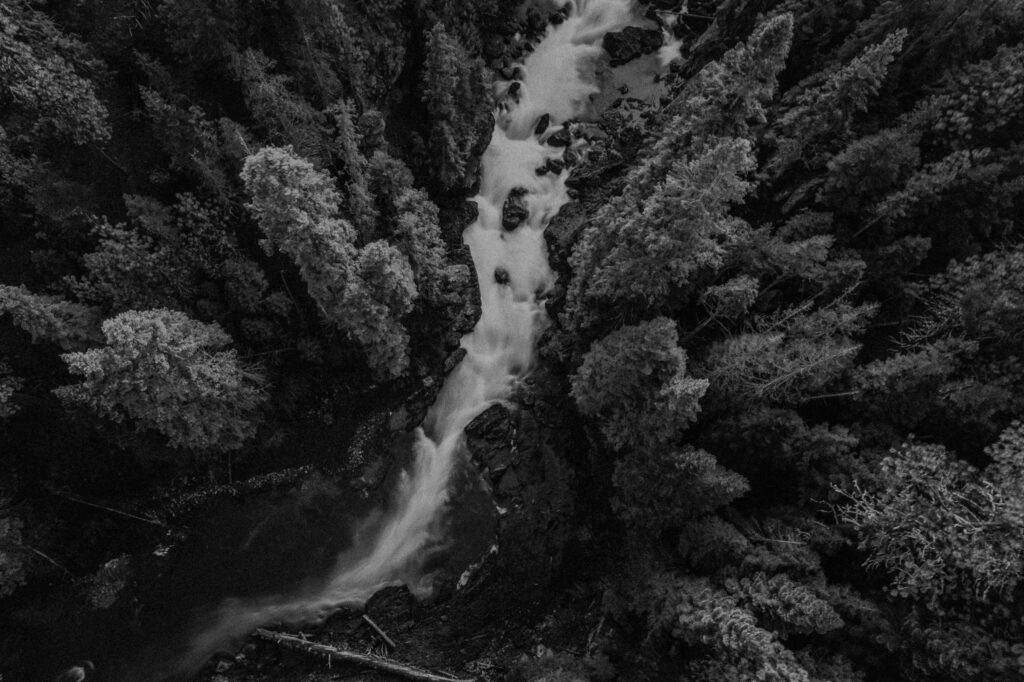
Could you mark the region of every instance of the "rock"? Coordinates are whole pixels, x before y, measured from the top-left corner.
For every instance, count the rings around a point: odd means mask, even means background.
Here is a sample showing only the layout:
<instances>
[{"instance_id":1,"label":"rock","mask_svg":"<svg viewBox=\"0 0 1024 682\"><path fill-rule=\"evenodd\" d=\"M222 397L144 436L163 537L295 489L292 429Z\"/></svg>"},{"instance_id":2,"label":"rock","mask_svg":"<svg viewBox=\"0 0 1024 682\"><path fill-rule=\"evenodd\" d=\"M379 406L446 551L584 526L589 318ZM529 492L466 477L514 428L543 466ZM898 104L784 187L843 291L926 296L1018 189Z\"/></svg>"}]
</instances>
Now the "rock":
<instances>
[{"instance_id":1,"label":"rock","mask_svg":"<svg viewBox=\"0 0 1024 682\"><path fill-rule=\"evenodd\" d=\"M443 373L446 375L452 371L462 360L467 355L467 350L463 347L459 347L446 358L443 367Z\"/></svg>"},{"instance_id":2,"label":"rock","mask_svg":"<svg viewBox=\"0 0 1024 682\"><path fill-rule=\"evenodd\" d=\"M550 15L548 20L550 24L555 25L559 25L565 20L565 16L559 12L555 12Z\"/></svg>"},{"instance_id":3,"label":"rock","mask_svg":"<svg viewBox=\"0 0 1024 682\"><path fill-rule=\"evenodd\" d=\"M656 51L661 47L663 39L660 31L629 26L618 32L611 32L604 35L603 46L610 57L612 67L627 63L639 57Z\"/></svg>"},{"instance_id":4,"label":"rock","mask_svg":"<svg viewBox=\"0 0 1024 682\"><path fill-rule=\"evenodd\" d=\"M502 224L505 229L511 231L517 228L522 222L528 218L529 212L524 195L526 191L524 188L514 188L510 193L503 206L502 211Z\"/></svg>"},{"instance_id":5,"label":"rock","mask_svg":"<svg viewBox=\"0 0 1024 682\"><path fill-rule=\"evenodd\" d=\"M509 86L507 92L508 96L514 100L518 101L521 84L519 81L513 81Z\"/></svg>"},{"instance_id":6,"label":"rock","mask_svg":"<svg viewBox=\"0 0 1024 682\"><path fill-rule=\"evenodd\" d=\"M539 136L543 134L547 129L550 122L550 115L545 113L540 117L535 125L534 134Z\"/></svg>"},{"instance_id":7,"label":"rock","mask_svg":"<svg viewBox=\"0 0 1024 682\"><path fill-rule=\"evenodd\" d=\"M508 272L505 268L499 266L495 269L494 274L494 279L497 284L501 285L505 285L509 284L510 280L510 276ZM461 349L464 351L466 349Z\"/></svg>"},{"instance_id":8,"label":"rock","mask_svg":"<svg viewBox=\"0 0 1024 682\"><path fill-rule=\"evenodd\" d=\"M565 164L563 160L556 158L552 158L547 161L546 170L556 174L560 174L564 168Z\"/></svg>"},{"instance_id":9,"label":"rock","mask_svg":"<svg viewBox=\"0 0 1024 682\"><path fill-rule=\"evenodd\" d=\"M510 494L518 490L522 486L519 478L514 470L507 470L501 478L499 485L499 490L503 493Z\"/></svg>"},{"instance_id":10,"label":"rock","mask_svg":"<svg viewBox=\"0 0 1024 682\"><path fill-rule=\"evenodd\" d=\"M503 471L508 469L513 459L513 440L515 433L512 413L504 405L495 404L485 410L468 424L465 429L467 447L474 458L491 471Z\"/></svg>"},{"instance_id":11,"label":"rock","mask_svg":"<svg viewBox=\"0 0 1024 682\"><path fill-rule=\"evenodd\" d=\"M565 147L570 145L572 142L572 137L567 128L563 128L553 133L547 138L546 142L548 145Z\"/></svg>"},{"instance_id":12,"label":"rock","mask_svg":"<svg viewBox=\"0 0 1024 682\"><path fill-rule=\"evenodd\" d=\"M545 165L535 169L535 171L536 175L541 176L542 176L549 172L549 166Z\"/></svg>"},{"instance_id":13,"label":"rock","mask_svg":"<svg viewBox=\"0 0 1024 682\"><path fill-rule=\"evenodd\" d=\"M232 662L225 660L219 660L215 665L215 673L222 673L226 672L232 668Z\"/></svg>"},{"instance_id":14,"label":"rock","mask_svg":"<svg viewBox=\"0 0 1024 682\"><path fill-rule=\"evenodd\" d=\"M598 125L587 123L581 123L576 128L576 132L585 139L592 142L599 141L604 141L609 139L609 135Z\"/></svg>"},{"instance_id":15,"label":"rock","mask_svg":"<svg viewBox=\"0 0 1024 682\"><path fill-rule=\"evenodd\" d=\"M563 159L565 164L571 166L576 164L579 160L579 156L577 152L571 149L566 149L563 155Z\"/></svg>"}]
</instances>

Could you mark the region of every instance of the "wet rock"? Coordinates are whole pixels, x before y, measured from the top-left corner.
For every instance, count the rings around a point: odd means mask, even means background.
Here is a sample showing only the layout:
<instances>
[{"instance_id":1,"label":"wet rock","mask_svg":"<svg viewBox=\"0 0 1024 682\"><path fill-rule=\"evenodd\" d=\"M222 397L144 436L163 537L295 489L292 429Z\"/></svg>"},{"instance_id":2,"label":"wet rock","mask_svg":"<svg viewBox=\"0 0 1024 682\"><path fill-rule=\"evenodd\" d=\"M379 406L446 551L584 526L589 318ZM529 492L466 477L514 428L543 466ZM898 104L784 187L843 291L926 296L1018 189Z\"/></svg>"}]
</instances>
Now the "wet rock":
<instances>
[{"instance_id":1,"label":"wet rock","mask_svg":"<svg viewBox=\"0 0 1024 682\"><path fill-rule=\"evenodd\" d=\"M480 156L472 156L466 163L463 186L467 189L472 190L475 186L478 192L480 169ZM471 196L477 194L476 190Z\"/></svg>"},{"instance_id":2,"label":"wet rock","mask_svg":"<svg viewBox=\"0 0 1024 682\"><path fill-rule=\"evenodd\" d=\"M627 63L639 57L656 51L661 47L663 39L661 31L630 26L618 32L611 32L604 35L603 46L610 56L612 67Z\"/></svg>"},{"instance_id":3,"label":"wet rock","mask_svg":"<svg viewBox=\"0 0 1024 682\"><path fill-rule=\"evenodd\" d=\"M522 485L517 474L514 470L506 470L504 474L501 477L499 485L499 490L504 494L511 494L517 491L520 487Z\"/></svg>"},{"instance_id":4,"label":"wet rock","mask_svg":"<svg viewBox=\"0 0 1024 682\"><path fill-rule=\"evenodd\" d=\"M510 276L506 268L501 267L497 267L494 272L494 279L497 284L501 285L505 285L509 284L510 280Z\"/></svg>"},{"instance_id":5,"label":"wet rock","mask_svg":"<svg viewBox=\"0 0 1024 682\"><path fill-rule=\"evenodd\" d=\"M563 160L557 158L549 159L546 165L546 169L551 172L556 174L560 174L564 168L565 164Z\"/></svg>"},{"instance_id":6,"label":"wet rock","mask_svg":"<svg viewBox=\"0 0 1024 682\"><path fill-rule=\"evenodd\" d=\"M479 205L474 201L467 201L462 202L460 217L461 218L460 225L469 225L477 220L479 212Z\"/></svg>"},{"instance_id":7,"label":"wet rock","mask_svg":"<svg viewBox=\"0 0 1024 682\"><path fill-rule=\"evenodd\" d=\"M465 429L467 447L474 457L483 467L492 472L507 470L514 460L514 445L513 440L515 432L512 413L504 405L496 404L485 410L468 424Z\"/></svg>"},{"instance_id":8,"label":"wet rock","mask_svg":"<svg viewBox=\"0 0 1024 682\"><path fill-rule=\"evenodd\" d=\"M545 113L540 117L535 125L534 133L539 136L543 134L547 129L550 122L550 115Z\"/></svg>"},{"instance_id":9,"label":"wet rock","mask_svg":"<svg viewBox=\"0 0 1024 682\"><path fill-rule=\"evenodd\" d=\"M565 147L570 145L572 142L572 137L567 128L563 128L553 133L547 138L546 142L548 145Z\"/></svg>"},{"instance_id":10,"label":"wet rock","mask_svg":"<svg viewBox=\"0 0 1024 682\"><path fill-rule=\"evenodd\" d=\"M521 83L518 81L513 81L509 86L507 92L508 96L513 100L518 101L518 99L521 87Z\"/></svg>"},{"instance_id":11,"label":"wet rock","mask_svg":"<svg viewBox=\"0 0 1024 682\"><path fill-rule=\"evenodd\" d=\"M599 126L591 123L581 123L575 128L575 132L581 137L591 142L600 141L605 141L609 139L609 135Z\"/></svg>"},{"instance_id":12,"label":"wet rock","mask_svg":"<svg viewBox=\"0 0 1024 682\"><path fill-rule=\"evenodd\" d=\"M511 231L515 229L524 221L528 218L529 212L524 195L527 191L523 188L514 188L510 193L503 206L502 211L502 224L505 229Z\"/></svg>"},{"instance_id":13,"label":"wet rock","mask_svg":"<svg viewBox=\"0 0 1024 682\"><path fill-rule=\"evenodd\" d=\"M548 165L544 165L535 169L535 175L542 176L549 172L549 168Z\"/></svg>"},{"instance_id":14,"label":"wet rock","mask_svg":"<svg viewBox=\"0 0 1024 682\"><path fill-rule=\"evenodd\" d=\"M446 358L443 367L443 373L446 375L450 373L463 359L467 355L467 350L463 347L459 347Z\"/></svg>"},{"instance_id":15,"label":"wet rock","mask_svg":"<svg viewBox=\"0 0 1024 682\"><path fill-rule=\"evenodd\" d=\"M559 12L555 12L550 15L548 20L550 24L555 25L560 25L565 20L565 16Z\"/></svg>"},{"instance_id":16,"label":"wet rock","mask_svg":"<svg viewBox=\"0 0 1024 682\"><path fill-rule=\"evenodd\" d=\"M565 164L571 166L576 164L579 160L579 154L575 151L571 149L566 149L563 155L563 159Z\"/></svg>"}]
</instances>

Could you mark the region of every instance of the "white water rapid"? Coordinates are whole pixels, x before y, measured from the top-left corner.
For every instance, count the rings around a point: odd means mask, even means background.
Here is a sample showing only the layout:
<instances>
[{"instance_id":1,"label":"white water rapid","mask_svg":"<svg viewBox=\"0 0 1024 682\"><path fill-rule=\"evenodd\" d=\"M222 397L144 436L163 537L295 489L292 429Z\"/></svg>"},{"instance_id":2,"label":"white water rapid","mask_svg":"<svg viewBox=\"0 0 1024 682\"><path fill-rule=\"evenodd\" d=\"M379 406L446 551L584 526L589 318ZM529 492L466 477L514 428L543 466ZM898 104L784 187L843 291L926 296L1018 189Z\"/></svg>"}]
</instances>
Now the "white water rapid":
<instances>
[{"instance_id":1,"label":"white water rapid","mask_svg":"<svg viewBox=\"0 0 1024 682\"><path fill-rule=\"evenodd\" d=\"M361 604L383 587L404 583L421 596L430 592L430 576L422 575L423 562L443 543L442 521L451 471L462 446L464 426L493 402L506 399L531 368L536 340L546 321L542 300L555 281L547 262L543 230L568 199L566 185L569 169L537 175L549 159L562 157L566 148L543 142L567 120L584 114L591 96L599 92L594 67L602 53L601 38L634 22L632 0L577 0L562 23L548 27L546 34L520 66L521 82L496 110L493 137L482 158L477 220L464 231L464 240L470 247L480 287L482 314L474 330L460 341L468 354L449 376L417 435L414 464L399 482L393 507L364 522L350 550L340 555L328 580L304 593L223 603L214 624L194 640L191 666L227 641L265 623L284 622L294 624L317 620L342 607ZM524 188L529 217L512 232L502 228L502 206L513 188ZM539 119L547 113L551 123L540 136L534 132ZM508 283L499 285L494 275L498 267L508 272Z\"/></svg>"}]
</instances>

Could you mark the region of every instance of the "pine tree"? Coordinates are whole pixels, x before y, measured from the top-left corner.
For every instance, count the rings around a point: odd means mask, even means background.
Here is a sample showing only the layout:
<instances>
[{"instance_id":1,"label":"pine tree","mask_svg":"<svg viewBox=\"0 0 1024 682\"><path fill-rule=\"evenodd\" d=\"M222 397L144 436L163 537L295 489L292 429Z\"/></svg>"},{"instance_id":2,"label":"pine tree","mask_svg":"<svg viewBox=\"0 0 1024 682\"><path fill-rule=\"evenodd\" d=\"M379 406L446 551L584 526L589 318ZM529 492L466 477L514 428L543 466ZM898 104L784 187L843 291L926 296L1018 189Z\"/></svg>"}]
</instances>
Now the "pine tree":
<instances>
[{"instance_id":1,"label":"pine tree","mask_svg":"<svg viewBox=\"0 0 1024 682\"><path fill-rule=\"evenodd\" d=\"M793 15L782 14L766 20L757 27L746 42L731 49L719 60L706 65L694 78L687 82L681 93L667 111L680 117L671 127L692 138L696 150L716 137L733 137L751 139L751 129L766 123L766 106L775 95L778 74L783 70L792 40L793 28Z\"/></svg>"},{"instance_id":2,"label":"pine tree","mask_svg":"<svg viewBox=\"0 0 1024 682\"><path fill-rule=\"evenodd\" d=\"M11 400L13 396L23 385L23 381L20 377L13 375L9 366L0 360L0 420L8 418L14 415L18 411L19 406Z\"/></svg>"},{"instance_id":3,"label":"pine tree","mask_svg":"<svg viewBox=\"0 0 1024 682\"><path fill-rule=\"evenodd\" d=\"M678 337L675 325L667 318L658 318L652 321L621 328L595 343L587 353L582 364L571 380L573 396L582 413L596 422L608 443L618 449L670 446L696 417L700 408L698 402L707 387L707 382L688 377L686 373L686 354L677 344Z\"/></svg>"},{"instance_id":4,"label":"pine tree","mask_svg":"<svg viewBox=\"0 0 1024 682\"><path fill-rule=\"evenodd\" d=\"M0 100L4 106L0 121L4 128L12 125L20 133L54 137L77 144L102 143L110 138L106 107L98 100L94 83L76 72L76 67L97 68L95 60L90 58L84 45L61 32L48 17L23 0L15 0L0 7Z\"/></svg>"},{"instance_id":5,"label":"pine tree","mask_svg":"<svg viewBox=\"0 0 1024 682\"><path fill-rule=\"evenodd\" d=\"M812 77L809 84L786 93L783 104L788 109L772 123L772 131L779 139L777 143L778 149L763 171L770 177L777 178L793 164L805 156L807 147L822 140L830 147L851 137L851 122L854 114L866 110L869 101L880 89L890 66L901 49L906 36L906 31L896 31L879 44L868 48L849 63L829 75ZM811 168L817 167L828 152L808 161ZM820 85L810 84L819 79L825 79Z\"/></svg>"},{"instance_id":6,"label":"pine tree","mask_svg":"<svg viewBox=\"0 0 1024 682\"><path fill-rule=\"evenodd\" d=\"M15 325L30 334L34 342L44 341L58 344L65 349L75 349L98 339L100 316L98 309L67 301L55 296L32 294L23 286L0 285L0 315L8 314Z\"/></svg>"},{"instance_id":7,"label":"pine tree","mask_svg":"<svg viewBox=\"0 0 1024 682\"><path fill-rule=\"evenodd\" d=\"M988 451L993 463L983 473L954 457L944 447L908 442L883 461L878 490L856 487L850 494L850 503L841 510L845 521L858 530L862 548L868 552L868 565L883 568L891 575L890 590L895 596L919 599L937 608L941 600L980 600L1012 593L1024 577L1024 512L1021 480L1024 473L1024 428L1018 423L1010 427Z\"/></svg>"},{"instance_id":8,"label":"pine tree","mask_svg":"<svg viewBox=\"0 0 1024 682\"><path fill-rule=\"evenodd\" d=\"M10 595L21 585L25 582L26 574L25 549L22 543L23 522L19 519L4 513L0 517L0 599Z\"/></svg>"},{"instance_id":9,"label":"pine tree","mask_svg":"<svg viewBox=\"0 0 1024 682\"><path fill-rule=\"evenodd\" d=\"M482 64L478 59L471 58L456 38L447 33L444 26L438 23L426 35L426 55L422 80L422 97L427 108L431 124L428 144L433 167L443 188L449 189L459 186L464 180L466 166L476 142L481 117L487 113L488 104L487 87Z\"/></svg>"},{"instance_id":10,"label":"pine tree","mask_svg":"<svg viewBox=\"0 0 1024 682\"><path fill-rule=\"evenodd\" d=\"M742 200L752 186L743 178L755 166L749 142L737 139L722 139L691 160L684 157L672 164L663 183L630 207L620 201L610 203L598 213L577 244L569 261L573 270L563 321L570 329L581 330L607 319L634 319L648 312L659 313L686 303L696 293L697 285L715 274L724 265L730 246L743 238L748 228L745 223L729 214L732 205ZM640 179L632 175L627 180L627 186Z\"/></svg>"},{"instance_id":11,"label":"pine tree","mask_svg":"<svg viewBox=\"0 0 1024 682\"><path fill-rule=\"evenodd\" d=\"M71 373L82 377L81 382L56 389L55 393L68 404L84 406L102 417L118 422L129 420L140 431L151 429L165 437L171 447L210 452L237 450L255 434L259 409L265 398L261 376L243 365L234 351L224 349L232 341L219 325L198 322L177 311L158 309L145 311L127 311L102 323L105 345L86 351L62 355Z\"/></svg>"},{"instance_id":12,"label":"pine tree","mask_svg":"<svg viewBox=\"0 0 1024 682\"><path fill-rule=\"evenodd\" d=\"M337 217L340 196L329 177L295 154L290 148L267 147L247 159L242 176L252 200L249 205L267 239L263 242L268 251L276 247L294 260L312 298L329 324L348 335L362 347L374 372L381 378L395 378L407 371L409 337L399 319L411 310L417 292L410 262L399 250L382 241L373 242L360 249L355 246L356 233L351 224Z\"/></svg>"},{"instance_id":13,"label":"pine tree","mask_svg":"<svg viewBox=\"0 0 1024 682\"><path fill-rule=\"evenodd\" d=\"M618 516L633 527L657 532L682 526L706 513L731 502L749 490L749 485L743 477L720 466L712 454L689 446L676 449L638 449L620 458L616 465L612 480L617 492L612 505Z\"/></svg>"},{"instance_id":14,"label":"pine tree","mask_svg":"<svg viewBox=\"0 0 1024 682\"><path fill-rule=\"evenodd\" d=\"M265 131L273 144L291 145L301 157L324 163L329 159L330 145L323 115L290 88L290 80L286 75L271 72L277 64L262 53L251 48L236 56L233 62L233 71L242 85L248 109L253 117Z\"/></svg>"},{"instance_id":15,"label":"pine tree","mask_svg":"<svg viewBox=\"0 0 1024 682\"><path fill-rule=\"evenodd\" d=\"M754 320L752 329L711 345L700 372L708 381L710 398L718 405L738 405L759 402L795 404L821 391L851 366L859 347L852 337L859 333L875 310L874 306L852 306L840 300L813 311L806 305Z\"/></svg>"}]
</instances>

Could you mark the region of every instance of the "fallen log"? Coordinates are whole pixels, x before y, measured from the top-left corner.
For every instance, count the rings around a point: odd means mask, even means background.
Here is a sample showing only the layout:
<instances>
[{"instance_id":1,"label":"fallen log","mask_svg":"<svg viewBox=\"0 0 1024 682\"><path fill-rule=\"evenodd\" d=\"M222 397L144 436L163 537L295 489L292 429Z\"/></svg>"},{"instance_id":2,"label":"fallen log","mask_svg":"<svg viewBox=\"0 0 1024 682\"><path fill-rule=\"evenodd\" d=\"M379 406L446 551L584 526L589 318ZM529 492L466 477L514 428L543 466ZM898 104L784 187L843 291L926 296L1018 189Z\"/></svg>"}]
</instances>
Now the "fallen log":
<instances>
[{"instance_id":1,"label":"fallen log","mask_svg":"<svg viewBox=\"0 0 1024 682\"><path fill-rule=\"evenodd\" d=\"M475 682L475 678L458 678L434 673L408 665L395 662L386 658L370 654L362 654L308 641L299 637L261 628L257 628L254 634L261 639L314 656L321 656L333 661L359 665L424 682Z\"/></svg>"},{"instance_id":2,"label":"fallen log","mask_svg":"<svg viewBox=\"0 0 1024 682\"><path fill-rule=\"evenodd\" d=\"M363 613L362 618L383 640L391 649L395 649L397 646L393 640L367 615Z\"/></svg>"}]
</instances>

